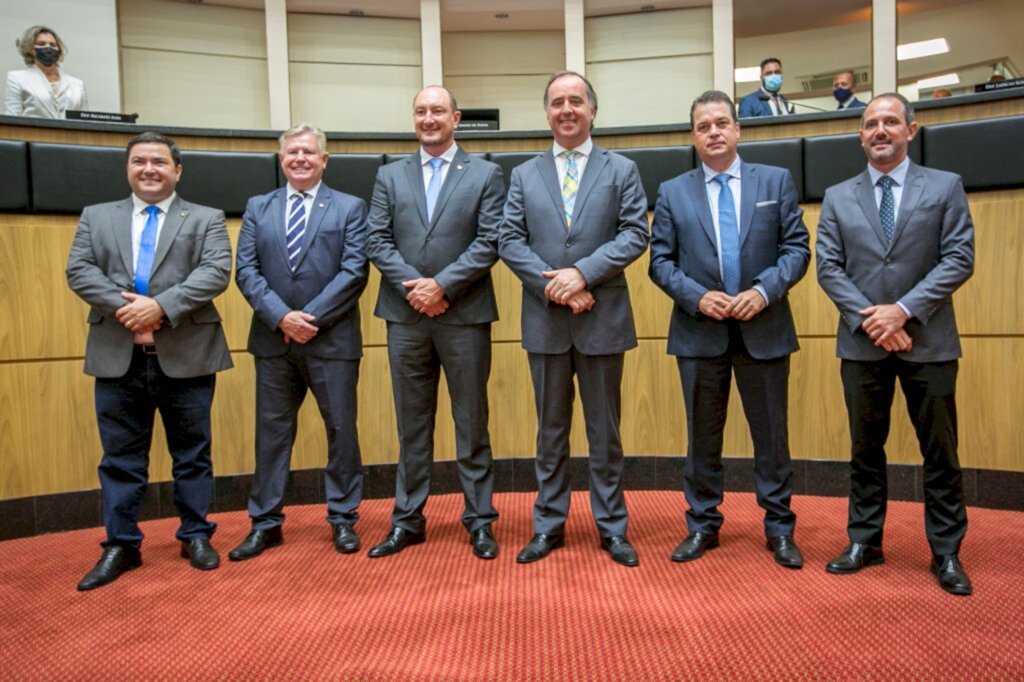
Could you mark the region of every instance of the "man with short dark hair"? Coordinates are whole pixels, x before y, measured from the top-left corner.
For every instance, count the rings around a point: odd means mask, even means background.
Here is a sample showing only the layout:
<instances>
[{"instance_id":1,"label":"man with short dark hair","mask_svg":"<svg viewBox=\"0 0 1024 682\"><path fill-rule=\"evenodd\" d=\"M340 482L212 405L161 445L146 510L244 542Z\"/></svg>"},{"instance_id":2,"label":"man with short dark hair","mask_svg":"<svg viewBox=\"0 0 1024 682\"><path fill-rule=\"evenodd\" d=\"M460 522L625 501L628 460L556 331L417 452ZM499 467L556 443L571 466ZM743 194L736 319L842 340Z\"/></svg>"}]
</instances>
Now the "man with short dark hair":
<instances>
[{"instance_id":1,"label":"man with short dark hair","mask_svg":"<svg viewBox=\"0 0 1024 682\"><path fill-rule=\"evenodd\" d=\"M739 118L767 116L779 116L791 114L793 109L781 92L783 82L781 61L773 56L762 61L760 65L760 75L761 87L757 90L742 98L739 105Z\"/></svg>"},{"instance_id":2,"label":"man with short dark hair","mask_svg":"<svg viewBox=\"0 0 1024 682\"><path fill-rule=\"evenodd\" d=\"M423 512L429 492L439 379L443 369L450 396L456 437L456 457L465 503L462 519L476 558L495 559L499 548L491 527L499 516L492 503L494 481L489 433L487 388L491 364L491 325L498 317L490 271L497 259L496 244L504 198L504 184L498 165L468 154L453 139L461 115L450 90L433 85L418 93L413 102L414 129L422 147L416 154L379 168L371 204L367 252L382 276L375 314L387 321L387 342L399 436L395 502L390 534L369 552L369 557L384 557L424 541L426 521Z\"/></svg>"},{"instance_id":3,"label":"man with short dark hair","mask_svg":"<svg viewBox=\"0 0 1024 682\"><path fill-rule=\"evenodd\" d=\"M833 80L833 95L838 104L837 110L864 108L867 105L856 97L856 84L855 77L852 71L844 71L836 74Z\"/></svg>"},{"instance_id":4,"label":"man with short dark hair","mask_svg":"<svg viewBox=\"0 0 1024 682\"><path fill-rule=\"evenodd\" d=\"M574 72L559 72L550 79L543 99L554 142L552 149L514 169L499 239L499 254L523 284L522 311L522 344L528 353L538 418L536 469L538 494L534 509L534 536L517 557L519 564L540 560L564 543L564 527L570 506L569 435L576 378L579 384L589 446L590 500L602 547L615 562L627 566L638 566L638 555L627 539L627 513L622 484L623 460L620 431L622 370L625 351L638 345L624 270L645 251L648 243L646 199L635 162L594 145L590 135L597 109L597 97L586 78Z\"/></svg>"},{"instance_id":5,"label":"man with short dark hair","mask_svg":"<svg viewBox=\"0 0 1024 682\"><path fill-rule=\"evenodd\" d=\"M355 530L363 480L356 422L356 391L362 347L358 301L368 277L365 249L366 207L364 200L329 188L321 181L329 157L324 133L317 127L303 123L284 132L279 139L279 159L287 186L248 200L238 241L236 284L253 309L247 350L255 357L256 382L255 472L247 506L253 530L228 556L235 561L250 559L283 542L283 503L300 408L308 392L313 392L327 435L327 462L324 473L324 488L334 549L346 555L358 551L361 542Z\"/></svg>"},{"instance_id":6,"label":"man with short dark hair","mask_svg":"<svg viewBox=\"0 0 1024 682\"><path fill-rule=\"evenodd\" d=\"M172 460L174 499L181 521L176 536L181 542L181 555L200 571L217 568L220 558L209 542L217 524L206 519L213 488L210 415L216 373L233 366L218 313L212 301L229 285L232 253L222 211L189 203L174 192L182 172L179 147L163 134L142 133L127 144L127 177L133 194L124 200L84 208L69 256L66 273L69 287L90 306L85 373L95 377L95 404L103 454L99 472L107 537L100 562L78 583L78 590L91 590L116 580L123 572L140 566L143 534L137 523L138 510L147 489L149 455L155 412L160 411Z\"/></svg>"},{"instance_id":7,"label":"man with short dark hair","mask_svg":"<svg viewBox=\"0 0 1024 682\"><path fill-rule=\"evenodd\" d=\"M884 563L882 544L887 498L886 442L889 432L895 381L899 380L923 455L926 535L933 555L931 569L943 590L956 595L970 595L973 588L957 556L967 525L961 472L958 459L955 387L961 349L951 296L972 274L974 266L974 229L961 179L952 173L920 167L910 160L907 148L919 130L910 103L901 95L889 93L872 98L861 115L860 140L869 162L866 171L827 190L821 212L816 246L818 282L840 311L836 345L851 429L851 484L848 523L849 546L826 566L829 573L854 573L866 567Z\"/></svg>"},{"instance_id":8,"label":"man with short dark hair","mask_svg":"<svg viewBox=\"0 0 1024 682\"><path fill-rule=\"evenodd\" d=\"M734 376L754 445L754 473L757 502L765 511L764 528L767 546L779 565L798 570L804 561L793 537L796 517L790 506L792 483L787 424L789 360L798 345L787 293L806 273L810 254L808 236L792 177L786 169L743 162L736 151L741 129L727 94L709 90L694 101L690 114L694 146L702 166L661 184L652 225L650 276L674 301L668 338L668 352L677 358L687 416L688 446L683 485L689 507L686 516L689 533L672 555L673 562L692 561L718 545L723 516L719 509L723 496L722 446L731 381Z\"/></svg>"}]
</instances>

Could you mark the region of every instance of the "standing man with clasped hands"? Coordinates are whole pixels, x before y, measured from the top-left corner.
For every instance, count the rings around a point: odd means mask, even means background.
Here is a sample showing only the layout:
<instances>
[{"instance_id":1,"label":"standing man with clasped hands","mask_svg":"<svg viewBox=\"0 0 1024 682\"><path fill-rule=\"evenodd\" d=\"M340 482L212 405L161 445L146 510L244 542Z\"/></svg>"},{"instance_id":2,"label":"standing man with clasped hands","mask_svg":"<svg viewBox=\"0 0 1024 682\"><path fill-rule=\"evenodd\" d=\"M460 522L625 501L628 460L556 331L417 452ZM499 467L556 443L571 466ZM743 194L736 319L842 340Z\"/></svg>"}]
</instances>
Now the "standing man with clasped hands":
<instances>
[{"instance_id":1,"label":"standing man with clasped hands","mask_svg":"<svg viewBox=\"0 0 1024 682\"><path fill-rule=\"evenodd\" d=\"M959 461L955 388L961 349L951 296L974 272L974 228L962 182L958 175L917 166L908 157L908 146L919 131L911 104L901 95L890 93L873 98L860 116L860 139L869 163L864 172L827 190L822 208L816 246L818 282L840 311L836 343L851 431L851 483L847 531L851 544L825 567L829 573L848 574L884 562L882 544L887 498L886 442L889 432L895 381L899 380L923 455L926 535L932 552L931 570L943 590L956 595L971 595L973 587L959 560L959 548L968 526Z\"/></svg>"},{"instance_id":2,"label":"standing man with clasped hands","mask_svg":"<svg viewBox=\"0 0 1024 682\"><path fill-rule=\"evenodd\" d=\"M499 517L492 504L493 487L492 454L489 437L487 388L491 364L491 325L498 317L490 271L497 258L496 241L504 199L504 185L498 165L468 154L455 143L454 133L461 116L451 90L432 85L419 92L413 102L413 124L422 148L416 154L379 168L369 216L368 254L382 276L375 314L387 321L387 341L398 427L399 451L392 529L385 540L370 550L369 557L384 557L424 541L426 521L423 512L429 490L439 378L443 368L450 395L456 435L456 457L465 503L462 519L475 557L492 560L499 552L491 525Z\"/></svg>"},{"instance_id":3,"label":"standing man with clasped hands","mask_svg":"<svg viewBox=\"0 0 1024 682\"><path fill-rule=\"evenodd\" d=\"M643 254L649 241L645 196L635 162L594 145L590 135L597 109L597 96L589 82L576 72L559 72L548 81L543 100L554 141L552 149L514 169L499 239L499 254L523 284L522 317L522 343L528 354L538 418L536 467L538 494L534 509L534 536L517 557L518 563L536 562L564 544L564 527L570 506L569 438L575 389L573 375L579 382L589 446L590 500L602 547L619 565L638 566L638 555L627 539L627 512L622 484L623 456L620 431L622 378L624 351L638 346L624 269Z\"/></svg>"},{"instance_id":4,"label":"standing man with clasped hands","mask_svg":"<svg viewBox=\"0 0 1024 682\"><path fill-rule=\"evenodd\" d=\"M230 560L248 560L283 542L283 501L297 427L298 412L308 392L313 392L327 433L327 463L323 478L334 549L345 554L357 552L361 542L355 530L363 480L356 422L356 391L362 347L358 300L365 287L368 274L365 251L366 207L364 200L329 188L321 180L329 157L324 132L315 126L300 124L284 132L279 139L279 160L288 185L248 201L238 241L236 284L253 309L247 350L255 357L256 379L255 471L248 504L253 530L229 555Z\"/></svg>"},{"instance_id":5,"label":"standing man with clasped hands","mask_svg":"<svg viewBox=\"0 0 1024 682\"><path fill-rule=\"evenodd\" d=\"M804 560L793 538L796 517L790 506L792 488L787 416L789 362L798 345L787 293L805 275L810 255L809 241L791 174L785 169L742 161L736 150L741 131L732 102L725 93L708 90L693 102L690 112L693 140L701 166L660 185L652 230L650 276L675 302L668 337L668 353L677 356L687 418L688 446L683 485L689 507L686 516L689 533L670 557L680 563L700 558L705 551L718 546L723 516L719 509L723 496L722 446L731 381L734 375L754 445L755 490L758 503L765 511L764 528L768 548L777 563L788 568L801 568Z\"/></svg>"},{"instance_id":6,"label":"standing man with clasped hands","mask_svg":"<svg viewBox=\"0 0 1024 682\"><path fill-rule=\"evenodd\" d=\"M68 259L66 274L69 287L90 306L84 371L95 378L95 405L103 454L99 472L107 537L100 562L78 583L78 590L90 590L113 582L124 572L140 566L143 534L137 523L138 510L147 488L149 455L155 412L160 411L172 460L174 502L181 520L176 536L181 542L181 553L197 570L215 569L221 560L209 541L217 525L206 518L213 491L210 412L217 372L233 367L214 298L225 290L230 280L231 248L222 211L186 202L174 192L182 172L180 149L170 138L149 131L132 138L127 144L127 177L133 194L128 199L89 207L83 211Z\"/></svg>"}]
</instances>

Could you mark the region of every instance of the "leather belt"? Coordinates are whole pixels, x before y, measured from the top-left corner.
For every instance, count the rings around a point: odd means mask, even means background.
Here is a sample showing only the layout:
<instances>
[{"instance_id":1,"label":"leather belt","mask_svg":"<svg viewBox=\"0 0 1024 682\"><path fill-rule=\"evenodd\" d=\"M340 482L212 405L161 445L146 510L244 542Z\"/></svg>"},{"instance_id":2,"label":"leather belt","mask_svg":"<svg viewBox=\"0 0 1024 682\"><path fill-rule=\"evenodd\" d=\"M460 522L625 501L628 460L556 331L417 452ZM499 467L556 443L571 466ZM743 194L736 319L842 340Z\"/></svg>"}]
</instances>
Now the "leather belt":
<instances>
[{"instance_id":1,"label":"leather belt","mask_svg":"<svg viewBox=\"0 0 1024 682\"><path fill-rule=\"evenodd\" d=\"M157 350L155 344L135 344L136 349L147 355L157 355Z\"/></svg>"}]
</instances>

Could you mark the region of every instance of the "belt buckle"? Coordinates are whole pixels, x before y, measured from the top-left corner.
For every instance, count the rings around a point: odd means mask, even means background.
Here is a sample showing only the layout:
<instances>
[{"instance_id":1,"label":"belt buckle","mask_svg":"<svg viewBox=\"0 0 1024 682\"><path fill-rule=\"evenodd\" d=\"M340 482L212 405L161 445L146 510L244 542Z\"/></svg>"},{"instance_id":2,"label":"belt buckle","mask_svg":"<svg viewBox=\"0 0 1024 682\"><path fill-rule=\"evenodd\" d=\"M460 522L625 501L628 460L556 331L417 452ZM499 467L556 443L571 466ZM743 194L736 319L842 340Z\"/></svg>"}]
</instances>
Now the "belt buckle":
<instances>
[{"instance_id":1,"label":"belt buckle","mask_svg":"<svg viewBox=\"0 0 1024 682\"><path fill-rule=\"evenodd\" d=\"M155 344L139 344L139 348L144 354L151 355L157 355L157 350Z\"/></svg>"}]
</instances>

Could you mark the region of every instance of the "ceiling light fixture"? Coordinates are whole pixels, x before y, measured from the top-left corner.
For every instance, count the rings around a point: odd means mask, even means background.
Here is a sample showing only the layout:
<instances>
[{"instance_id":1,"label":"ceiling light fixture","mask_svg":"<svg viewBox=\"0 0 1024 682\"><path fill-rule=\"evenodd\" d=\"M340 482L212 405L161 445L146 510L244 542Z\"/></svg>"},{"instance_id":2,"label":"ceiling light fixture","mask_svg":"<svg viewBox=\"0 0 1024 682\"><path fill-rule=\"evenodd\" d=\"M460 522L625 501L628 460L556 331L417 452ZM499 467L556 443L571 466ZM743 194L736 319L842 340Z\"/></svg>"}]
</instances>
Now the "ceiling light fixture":
<instances>
[{"instance_id":1,"label":"ceiling light fixture","mask_svg":"<svg viewBox=\"0 0 1024 682\"><path fill-rule=\"evenodd\" d=\"M734 69L734 80L736 83L755 82L760 80L760 66L752 66L750 67L742 67Z\"/></svg>"},{"instance_id":2,"label":"ceiling light fixture","mask_svg":"<svg viewBox=\"0 0 1024 682\"><path fill-rule=\"evenodd\" d=\"M937 38L928 40L903 44L897 46L897 59L900 61L947 53L950 51L949 44L945 38Z\"/></svg>"},{"instance_id":3,"label":"ceiling light fixture","mask_svg":"<svg viewBox=\"0 0 1024 682\"><path fill-rule=\"evenodd\" d=\"M950 73L944 75L918 80L916 85L919 90L959 84L960 80L957 73Z\"/></svg>"}]
</instances>

